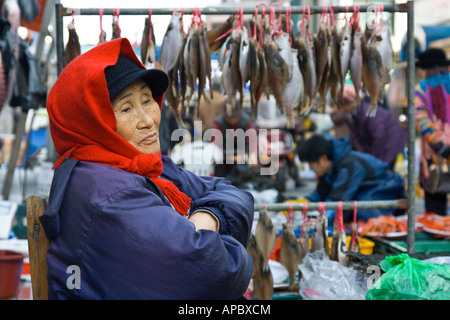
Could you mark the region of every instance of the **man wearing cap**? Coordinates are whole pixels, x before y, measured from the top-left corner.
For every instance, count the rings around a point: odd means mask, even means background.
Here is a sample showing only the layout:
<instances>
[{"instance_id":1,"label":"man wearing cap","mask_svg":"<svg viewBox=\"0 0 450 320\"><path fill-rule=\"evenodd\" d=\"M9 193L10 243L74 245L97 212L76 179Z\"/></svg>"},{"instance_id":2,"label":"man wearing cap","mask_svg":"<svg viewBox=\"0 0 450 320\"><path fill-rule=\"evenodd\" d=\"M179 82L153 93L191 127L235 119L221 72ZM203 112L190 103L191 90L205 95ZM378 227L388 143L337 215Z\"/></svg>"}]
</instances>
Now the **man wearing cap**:
<instances>
[{"instance_id":1,"label":"man wearing cap","mask_svg":"<svg viewBox=\"0 0 450 320\"><path fill-rule=\"evenodd\" d=\"M450 61L447 60L445 52L439 49L428 49L419 55L416 66L424 71L424 78L415 88L416 128L421 138L420 173L420 184L423 188L429 175L430 166L434 163L441 162L449 157L450 153L450 80L449 68ZM443 215L447 215L447 194L430 194L425 189L425 211Z\"/></svg>"},{"instance_id":2,"label":"man wearing cap","mask_svg":"<svg viewBox=\"0 0 450 320\"><path fill-rule=\"evenodd\" d=\"M161 156L158 128L167 124L160 121L163 95L169 84L168 76L162 71L155 69L146 70L135 54L129 40L121 38L98 45L81 55L66 66L49 93L47 108L52 138L60 158L56 163L48 207L41 219L46 235L51 240L47 254L49 299L240 299L247 289L252 271L252 262L246 248L253 220L253 198L250 193L237 189L224 179L212 177L200 177L175 165L168 156Z\"/></svg>"}]
</instances>

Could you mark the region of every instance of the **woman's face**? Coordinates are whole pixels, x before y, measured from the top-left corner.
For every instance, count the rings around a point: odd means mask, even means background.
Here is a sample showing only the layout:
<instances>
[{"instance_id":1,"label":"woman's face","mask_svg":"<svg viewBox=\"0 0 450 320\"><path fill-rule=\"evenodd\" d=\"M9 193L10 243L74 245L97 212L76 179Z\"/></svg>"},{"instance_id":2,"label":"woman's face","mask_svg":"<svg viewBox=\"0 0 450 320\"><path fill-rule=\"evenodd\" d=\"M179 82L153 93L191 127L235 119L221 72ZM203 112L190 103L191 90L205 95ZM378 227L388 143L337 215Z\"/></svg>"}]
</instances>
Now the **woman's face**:
<instances>
[{"instance_id":1,"label":"woman's face","mask_svg":"<svg viewBox=\"0 0 450 320\"><path fill-rule=\"evenodd\" d=\"M161 117L160 109L158 104L153 98L151 90L144 80L138 79L124 90L113 100L112 104L116 119L117 125L116 132L139 151L144 154L156 154L160 152L159 132L159 128Z\"/></svg>"}]
</instances>

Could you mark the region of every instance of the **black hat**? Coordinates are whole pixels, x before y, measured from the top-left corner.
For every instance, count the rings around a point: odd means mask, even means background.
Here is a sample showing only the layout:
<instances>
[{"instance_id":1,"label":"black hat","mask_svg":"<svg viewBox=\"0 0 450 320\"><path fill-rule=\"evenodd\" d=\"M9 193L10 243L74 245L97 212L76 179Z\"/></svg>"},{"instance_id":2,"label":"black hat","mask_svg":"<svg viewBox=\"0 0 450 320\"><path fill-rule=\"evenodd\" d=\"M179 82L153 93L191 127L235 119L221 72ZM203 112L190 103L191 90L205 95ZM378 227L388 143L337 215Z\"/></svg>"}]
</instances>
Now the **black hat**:
<instances>
[{"instance_id":1,"label":"black hat","mask_svg":"<svg viewBox=\"0 0 450 320\"><path fill-rule=\"evenodd\" d=\"M116 65L105 67L105 76L111 102L120 92L121 92L125 89L133 82L138 79L143 79L149 86L152 92L153 97L155 98L162 95L167 89L169 85L169 79L167 75L164 71L157 69L143 69L125 56L119 55Z\"/></svg>"},{"instance_id":2,"label":"black hat","mask_svg":"<svg viewBox=\"0 0 450 320\"><path fill-rule=\"evenodd\" d=\"M449 66L450 64L450 60L447 60L445 52L441 49L431 48L419 54L418 60L415 65L423 69L428 69L432 68L436 66Z\"/></svg>"}]
</instances>

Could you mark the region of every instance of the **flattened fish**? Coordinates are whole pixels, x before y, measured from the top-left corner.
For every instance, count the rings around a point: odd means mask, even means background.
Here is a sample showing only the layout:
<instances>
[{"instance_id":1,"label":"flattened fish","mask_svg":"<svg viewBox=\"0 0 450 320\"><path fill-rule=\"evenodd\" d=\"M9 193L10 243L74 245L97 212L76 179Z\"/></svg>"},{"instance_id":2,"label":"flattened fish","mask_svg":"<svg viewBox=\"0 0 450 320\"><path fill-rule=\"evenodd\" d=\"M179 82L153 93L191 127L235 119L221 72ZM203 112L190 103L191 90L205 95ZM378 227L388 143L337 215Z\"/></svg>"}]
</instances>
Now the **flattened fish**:
<instances>
[{"instance_id":1,"label":"flattened fish","mask_svg":"<svg viewBox=\"0 0 450 320\"><path fill-rule=\"evenodd\" d=\"M177 61L179 55L182 48L183 39L185 35L184 34L182 23L182 16L180 12L177 11L172 14L171 19L163 39L161 47L161 60L162 66L164 71L167 72L173 68Z\"/></svg>"},{"instance_id":2,"label":"flattened fish","mask_svg":"<svg viewBox=\"0 0 450 320\"><path fill-rule=\"evenodd\" d=\"M149 18L145 18L145 24L141 42L141 60L146 68L155 68L156 58L156 50L154 30L151 20Z\"/></svg>"},{"instance_id":3,"label":"flattened fish","mask_svg":"<svg viewBox=\"0 0 450 320\"><path fill-rule=\"evenodd\" d=\"M360 253L360 243L358 235L358 227L356 223L354 222L352 222L351 227L351 241L349 245L349 251L353 252Z\"/></svg>"},{"instance_id":4,"label":"flattened fish","mask_svg":"<svg viewBox=\"0 0 450 320\"><path fill-rule=\"evenodd\" d=\"M328 26L325 24L321 24L318 31L314 37L314 47L316 59L316 63L317 83L318 89L320 96L320 101L319 110L323 111L325 104L325 98L328 78L329 68L330 67L329 62L330 55L329 52L329 37Z\"/></svg>"},{"instance_id":5,"label":"flattened fish","mask_svg":"<svg viewBox=\"0 0 450 320\"><path fill-rule=\"evenodd\" d=\"M287 84L283 93L283 99L285 103L286 117L287 122L286 125L288 129L294 128L294 116L293 111L299 108L300 104L303 102L304 88L303 78L298 64L297 54L297 50L293 49L290 49L293 63L292 68L292 75Z\"/></svg>"},{"instance_id":6,"label":"flattened fish","mask_svg":"<svg viewBox=\"0 0 450 320\"><path fill-rule=\"evenodd\" d=\"M342 208L336 210L335 222L333 234L331 248L331 252L330 259L338 262L342 265L347 266L348 262L346 256L347 249L346 240L346 235L344 230L343 219L343 215Z\"/></svg>"},{"instance_id":7,"label":"flattened fish","mask_svg":"<svg viewBox=\"0 0 450 320\"><path fill-rule=\"evenodd\" d=\"M351 43L352 39L351 34L352 31L347 21L346 21L341 32L340 52L341 70L341 76L344 82L348 70L349 70L350 65L351 47L352 49ZM341 86L341 94L343 91L343 86Z\"/></svg>"},{"instance_id":8,"label":"flattened fish","mask_svg":"<svg viewBox=\"0 0 450 320\"><path fill-rule=\"evenodd\" d=\"M236 15L231 15L223 24L216 28L207 31L207 39L209 47L209 51L212 53L218 52L222 47L227 38L226 36L216 41L216 39L217 39L228 31L232 29L233 26L236 18Z\"/></svg>"},{"instance_id":9,"label":"flattened fish","mask_svg":"<svg viewBox=\"0 0 450 320\"><path fill-rule=\"evenodd\" d=\"M267 84L269 91L273 94L276 101L277 106L282 114L286 113L285 112L284 107L285 104L283 96L283 92L289 79L289 73L288 66L284 59L280 55L278 46L274 41L270 41L263 44L263 48L267 67L268 75L268 79Z\"/></svg>"},{"instance_id":10,"label":"flattened fish","mask_svg":"<svg viewBox=\"0 0 450 320\"><path fill-rule=\"evenodd\" d=\"M301 71L304 83L304 97L302 114L308 114L313 102L317 89L317 81L314 56L313 51L312 45L308 39L306 33L299 33L293 41L293 48L297 50L297 55L299 67Z\"/></svg>"},{"instance_id":11,"label":"flattened fish","mask_svg":"<svg viewBox=\"0 0 450 320\"><path fill-rule=\"evenodd\" d=\"M362 73L362 79L364 86L369 94L370 98L370 107L366 116L375 117L378 104L378 100L382 95L384 88L384 86L390 82L390 77L387 69L382 60L382 58L374 43L367 44L363 37L361 41L362 60L363 64Z\"/></svg>"},{"instance_id":12,"label":"flattened fish","mask_svg":"<svg viewBox=\"0 0 450 320\"><path fill-rule=\"evenodd\" d=\"M324 249L325 251L328 256L330 255L329 250L329 245L327 233L328 220L325 214L320 214L317 218L316 220L315 227L311 240L311 252L318 250Z\"/></svg>"},{"instance_id":13,"label":"flattened fish","mask_svg":"<svg viewBox=\"0 0 450 320\"><path fill-rule=\"evenodd\" d=\"M356 105L358 109L360 105L360 91L361 87L363 62L362 58L361 45L361 41L362 35L358 28L357 24L353 24L357 28L353 27L352 38L351 53L349 66L351 79L353 83L355 90L356 94Z\"/></svg>"},{"instance_id":14,"label":"flattened fish","mask_svg":"<svg viewBox=\"0 0 450 320\"><path fill-rule=\"evenodd\" d=\"M300 246L290 224L283 224L283 229L281 241L280 256L280 263L284 265L288 271L289 277L289 289L291 290L295 287L296 277L299 271L298 266L301 262L303 254Z\"/></svg>"},{"instance_id":15,"label":"flattened fish","mask_svg":"<svg viewBox=\"0 0 450 320\"><path fill-rule=\"evenodd\" d=\"M344 79L342 76L341 68L340 51L341 40L336 28L335 24L330 30L330 39L331 61L331 67L329 75L329 90L331 99L336 103L337 99L337 94L339 87L344 87Z\"/></svg>"},{"instance_id":16,"label":"flattened fish","mask_svg":"<svg viewBox=\"0 0 450 320\"><path fill-rule=\"evenodd\" d=\"M253 262L253 269L252 274L254 290L255 295L257 299L262 300L271 300L273 293L273 277L270 269L268 266L264 270L264 259L261 250L258 245L255 237L252 232L250 236L249 242L247 246L247 250L252 258Z\"/></svg>"},{"instance_id":17,"label":"flattened fish","mask_svg":"<svg viewBox=\"0 0 450 320\"><path fill-rule=\"evenodd\" d=\"M68 26L69 35L68 42L65 49L64 55L64 59L65 65L66 65L81 54L81 50L79 40L74 24L70 23Z\"/></svg>"},{"instance_id":18,"label":"flattened fish","mask_svg":"<svg viewBox=\"0 0 450 320\"><path fill-rule=\"evenodd\" d=\"M117 39L121 37L121 30L118 22L118 18L115 16L113 17L112 26L112 40Z\"/></svg>"},{"instance_id":19,"label":"flattened fish","mask_svg":"<svg viewBox=\"0 0 450 320\"><path fill-rule=\"evenodd\" d=\"M262 269L265 270L269 268L269 264L268 263L270 254L275 244L276 240L276 231L274 227L270 216L267 210L264 209L259 212L259 217L255 232L257 245L258 245L262 253L263 259L263 264Z\"/></svg>"},{"instance_id":20,"label":"flattened fish","mask_svg":"<svg viewBox=\"0 0 450 320\"><path fill-rule=\"evenodd\" d=\"M393 67L393 51L391 39L390 34L390 27L389 18L385 20L381 18L380 23L381 21L380 28L381 28L380 33L380 39L375 42L377 48L387 69L389 73Z\"/></svg>"},{"instance_id":21,"label":"flattened fish","mask_svg":"<svg viewBox=\"0 0 450 320\"><path fill-rule=\"evenodd\" d=\"M105 30L102 29L100 34L99 36L99 40L98 44L99 44L103 43L107 41L106 38L107 35Z\"/></svg>"},{"instance_id":22,"label":"flattened fish","mask_svg":"<svg viewBox=\"0 0 450 320\"><path fill-rule=\"evenodd\" d=\"M261 47L257 41L252 38L249 41L248 71L250 83L250 98L252 114L255 119L258 114L258 104L261 97L266 87L267 81L267 68L263 51Z\"/></svg>"}]
</instances>

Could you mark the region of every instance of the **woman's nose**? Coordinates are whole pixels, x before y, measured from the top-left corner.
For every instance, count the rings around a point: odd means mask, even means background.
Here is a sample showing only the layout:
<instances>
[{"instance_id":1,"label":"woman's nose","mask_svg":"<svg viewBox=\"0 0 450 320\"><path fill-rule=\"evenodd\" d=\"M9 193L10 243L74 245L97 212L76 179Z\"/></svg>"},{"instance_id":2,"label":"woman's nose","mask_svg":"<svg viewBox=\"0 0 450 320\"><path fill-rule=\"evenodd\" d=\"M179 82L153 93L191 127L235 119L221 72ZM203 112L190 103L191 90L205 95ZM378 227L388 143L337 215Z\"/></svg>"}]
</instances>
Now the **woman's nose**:
<instances>
[{"instance_id":1,"label":"woman's nose","mask_svg":"<svg viewBox=\"0 0 450 320\"><path fill-rule=\"evenodd\" d=\"M138 126L139 128L152 127L154 124L154 120L151 113L145 108L141 106L139 109L139 111L138 118L139 116Z\"/></svg>"}]
</instances>

